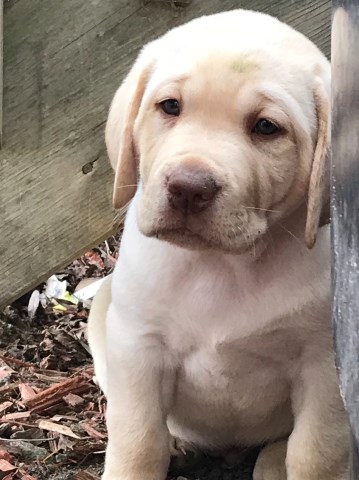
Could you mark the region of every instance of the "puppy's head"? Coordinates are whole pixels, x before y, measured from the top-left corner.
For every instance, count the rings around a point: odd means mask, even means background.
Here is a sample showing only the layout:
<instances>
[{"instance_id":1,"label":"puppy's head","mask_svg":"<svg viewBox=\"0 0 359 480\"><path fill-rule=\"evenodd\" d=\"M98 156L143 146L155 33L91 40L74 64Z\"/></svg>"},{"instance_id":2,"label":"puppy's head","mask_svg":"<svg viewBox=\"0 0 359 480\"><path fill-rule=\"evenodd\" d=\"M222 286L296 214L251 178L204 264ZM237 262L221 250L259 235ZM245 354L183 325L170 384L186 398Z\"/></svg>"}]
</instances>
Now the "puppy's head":
<instances>
[{"instance_id":1,"label":"puppy's head","mask_svg":"<svg viewBox=\"0 0 359 480\"><path fill-rule=\"evenodd\" d=\"M144 50L113 101L106 132L109 155L116 172L114 192L114 205L120 207L130 200L139 184L140 188L137 215L139 228L146 236L153 236L189 248L213 248L235 253L244 251L266 232L271 225L286 218L303 205L307 205L306 242L309 247L314 245L316 233L328 194L327 156L329 137L329 63L309 40L272 17L252 12L236 11L199 19L177 29L151 44Z\"/></svg>"}]
</instances>

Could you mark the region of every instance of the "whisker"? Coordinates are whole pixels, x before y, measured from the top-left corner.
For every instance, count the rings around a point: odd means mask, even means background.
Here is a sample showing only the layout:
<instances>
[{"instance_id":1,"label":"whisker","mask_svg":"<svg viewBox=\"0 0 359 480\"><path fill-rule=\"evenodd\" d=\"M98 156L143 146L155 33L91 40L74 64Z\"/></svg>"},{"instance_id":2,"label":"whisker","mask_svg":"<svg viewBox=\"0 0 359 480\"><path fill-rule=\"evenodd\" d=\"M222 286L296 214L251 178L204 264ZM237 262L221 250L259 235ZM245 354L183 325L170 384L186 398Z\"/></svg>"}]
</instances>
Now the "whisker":
<instances>
[{"instance_id":1,"label":"whisker","mask_svg":"<svg viewBox=\"0 0 359 480\"><path fill-rule=\"evenodd\" d=\"M116 189L119 189L131 187L137 187L140 185L138 184L132 184L127 185L117 186Z\"/></svg>"},{"instance_id":2,"label":"whisker","mask_svg":"<svg viewBox=\"0 0 359 480\"><path fill-rule=\"evenodd\" d=\"M256 256L256 250L255 241L252 240L253 236L250 232L248 228L244 226L245 232L248 234L249 242L246 240L248 247L252 247L252 254L255 259ZM247 238L246 235L245 237Z\"/></svg>"},{"instance_id":3,"label":"whisker","mask_svg":"<svg viewBox=\"0 0 359 480\"><path fill-rule=\"evenodd\" d=\"M241 207L245 209L252 210L256 210L273 213L277 213L281 212L279 210L267 209L258 207L250 206L246 206L242 204L240 204L240 208ZM222 192L222 196L228 197L231 195L227 192Z\"/></svg>"},{"instance_id":4,"label":"whisker","mask_svg":"<svg viewBox=\"0 0 359 480\"><path fill-rule=\"evenodd\" d=\"M269 245L267 241L266 243L266 237L259 237L258 239L262 247L260 250L260 255L263 256L264 252L268 252L269 250Z\"/></svg>"},{"instance_id":5,"label":"whisker","mask_svg":"<svg viewBox=\"0 0 359 480\"><path fill-rule=\"evenodd\" d=\"M300 239L289 230L281 224L279 222L278 225L282 230L286 232L293 238L302 246L302 243Z\"/></svg>"},{"instance_id":6,"label":"whisker","mask_svg":"<svg viewBox=\"0 0 359 480\"><path fill-rule=\"evenodd\" d=\"M241 207L242 207L246 209L250 209L262 211L275 213L279 213L279 211L278 210L274 210L257 207L254 207L241 205Z\"/></svg>"},{"instance_id":7,"label":"whisker","mask_svg":"<svg viewBox=\"0 0 359 480\"><path fill-rule=\"evenodd\" d=\"M242 226L237 225L237 227L244 238L247 246L249 248L250 246L250 242L249 244L248 239L246 235L245 234L245 233L241 227Z\"/></svg>"}]
</instances>

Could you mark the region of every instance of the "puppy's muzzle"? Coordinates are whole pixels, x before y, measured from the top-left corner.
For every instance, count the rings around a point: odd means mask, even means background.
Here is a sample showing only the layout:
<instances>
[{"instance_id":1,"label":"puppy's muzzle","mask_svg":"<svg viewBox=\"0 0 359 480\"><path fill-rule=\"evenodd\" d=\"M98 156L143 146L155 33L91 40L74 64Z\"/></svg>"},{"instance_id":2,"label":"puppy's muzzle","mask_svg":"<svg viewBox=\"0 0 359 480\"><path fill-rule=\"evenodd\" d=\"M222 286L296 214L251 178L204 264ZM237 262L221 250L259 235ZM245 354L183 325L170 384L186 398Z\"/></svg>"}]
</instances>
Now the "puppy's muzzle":
<instances>
[{"instance_id":1,"label":"puppy's muzzle","mask_svg":"<svg viewBox=\"0 0 359 480\"><path fill-rule=\"evenodd\" d=\"M186 166L182 166L169 174L167 178L167 196L169 204L172 208L186 215L198 213L203 211L210 207L214 201L221 188L211 173L205 170Z\"/></svg>"}]
</instances>

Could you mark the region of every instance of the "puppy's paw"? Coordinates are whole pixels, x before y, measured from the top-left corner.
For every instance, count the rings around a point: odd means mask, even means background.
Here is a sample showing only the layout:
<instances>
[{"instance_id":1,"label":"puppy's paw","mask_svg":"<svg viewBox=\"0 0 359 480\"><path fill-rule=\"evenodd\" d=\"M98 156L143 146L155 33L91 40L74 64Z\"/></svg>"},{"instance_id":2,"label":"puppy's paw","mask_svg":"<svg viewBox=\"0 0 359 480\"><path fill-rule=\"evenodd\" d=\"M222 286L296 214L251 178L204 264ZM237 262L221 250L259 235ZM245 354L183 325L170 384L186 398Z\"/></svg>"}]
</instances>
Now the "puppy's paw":
<instances>
[{"instance_id":1,"label":"puppy's paw","mask_svg":"<svg viewBox=\"0 0 359 480\"><path fill-rule=\"evenodd\" d=\"M287 447L287 441L281 441L266 446L260 453L256 462L253 474L253 480L287 480L286 468L285 463Z\"/></svg>"}]
</instances>

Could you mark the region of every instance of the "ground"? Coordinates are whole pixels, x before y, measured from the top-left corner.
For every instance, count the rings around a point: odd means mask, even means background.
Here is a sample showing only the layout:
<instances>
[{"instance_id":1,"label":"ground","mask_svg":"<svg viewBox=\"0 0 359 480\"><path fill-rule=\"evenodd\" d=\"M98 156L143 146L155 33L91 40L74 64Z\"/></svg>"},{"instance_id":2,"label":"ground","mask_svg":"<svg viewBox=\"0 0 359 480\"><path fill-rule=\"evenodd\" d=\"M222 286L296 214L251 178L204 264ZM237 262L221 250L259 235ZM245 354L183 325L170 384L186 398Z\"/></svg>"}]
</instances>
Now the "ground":
<instances>
[{"instance_id":1,"label":"ground","mask_svg":"<svg viewBox=\"0 0 359 480\"><path fill-rule=\"evenodd\" d=\"M86 325L90 303L86 301L74 305L71 295L76 287L81 287L91 279L107 275L113 268L118 256L119 235L89 252L56 275L57 279L67 281L67 292L63 298L56 300L45 293L45 283L26 295L0 313L0 480L99 480L103 469L104 455L107 437L105 423L106 400L93 379L94 374L86 336ZM250 480L256 452L243 453L231 451L223 457L211 457L207 455L188 455L173 462L168 480Z\"/></svg>"}]
</instances>

